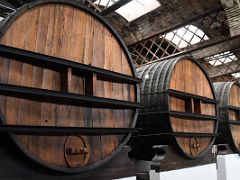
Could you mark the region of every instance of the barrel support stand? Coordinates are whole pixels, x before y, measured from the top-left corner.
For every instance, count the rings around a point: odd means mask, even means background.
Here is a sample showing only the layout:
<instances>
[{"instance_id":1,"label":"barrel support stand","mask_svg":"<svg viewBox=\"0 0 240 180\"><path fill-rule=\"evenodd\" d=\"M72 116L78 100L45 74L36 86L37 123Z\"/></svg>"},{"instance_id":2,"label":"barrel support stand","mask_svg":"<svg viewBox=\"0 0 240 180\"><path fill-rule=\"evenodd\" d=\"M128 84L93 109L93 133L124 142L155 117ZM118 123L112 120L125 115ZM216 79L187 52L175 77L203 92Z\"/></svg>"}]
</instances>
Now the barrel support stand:
<instances>
[{"instance_id":1,"label":"barrel support stand","mask_svg":"<svg viewBox=\"0 0 240 180\"><path fill-rule=\"evenodd\" d=\"M160 180L160 168L161 162L165 157L166 151L163 149L167 146L163 145L156 145L152 147L155 152L155 155L152 160L150 164L150 170L149 168L148 173L138 173L136 174L137 178L137 180Z\"/></svg>"}]
</instances>

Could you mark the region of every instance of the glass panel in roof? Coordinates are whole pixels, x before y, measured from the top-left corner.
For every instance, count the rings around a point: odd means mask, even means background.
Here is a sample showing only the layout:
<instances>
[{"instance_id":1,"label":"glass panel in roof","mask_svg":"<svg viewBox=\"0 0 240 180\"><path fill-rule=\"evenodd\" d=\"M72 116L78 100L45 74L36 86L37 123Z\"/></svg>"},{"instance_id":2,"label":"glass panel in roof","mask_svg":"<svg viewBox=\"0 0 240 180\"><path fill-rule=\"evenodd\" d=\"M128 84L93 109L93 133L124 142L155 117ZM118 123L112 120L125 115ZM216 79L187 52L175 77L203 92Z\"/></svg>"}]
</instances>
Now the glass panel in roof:
<instances>
[{"instance_id":1,"label":"glass panel in roof","mask_svg":"<svg viewBox=\"0 0 240 180\"><path fill-rule=\"evenodd\" d=\"M204 35L203 40L208 40L209 39L207 35Z\"/></svg>"},{"instance_id":2,"label":"glass panel in roof","mask_svg":"<svg viewBox=\"0 0 240 180\"><path fill-rule=\"evenodd\" d=\"M115 11L122 16L128 21L130 22L138 18L147 13L152 11L157 8L160 7L160 3L156 0L133 0L131 1L118 9L118 10Z\"/></svg>"},{"instance_id":3,"label":"glass panel in roof","mask_svg":"<svg viewBox=\"0 0 240 180\"><path fill-rule=\"evenodd\" d=\"M164 37L168 40L172 42L180 48L184 48L190 45L196 44L202 41L203 40L207 40L209 39L207 35L200 29L193 25L186 25L186 26L170 32L162 36ZM173 35L174 33L175 35L173 39L171 38ZM177 38L174 38L176 37L177 35ZM180 37L180 41L179 39Z\"/></svg>"},{"instance_id":4,"label":"glass panel in roof","mask_svg":"<svg viewBox=\"0 0 240 180\"><path fill-rule=\"evenodd\" d=\"M174 37L174 33L172 32L168 33L167 33L165 37L167 39L170 41L172 41L173 35Z\"/></svg>"},{"instance_id":5,"label":"glass panel in roof","mask_svg":"<svg viewBox=\"0 0 240 180\"><path fill-rule=\"evenodd\" d=\"M230 55L229 58L235 60L238 58L234 55Z\"/></svg>"},{"instance_id":6,"label":"glass panel in roof","mask_svg":"<svg viewBox=\"0 0 240 180\"><path fill-rule=\"evenodd\" d=\"M215 61L210 61L208 62L212 65L214 65Z\"/></svg>"},{"instance_id":7,"label":"glass panel in roof","mask_svg":"<svg viewBox=\"0 0 240 180\"><path fill-rule=\"evenodd\" d=\"M172 42L176 45L180 45L179 44L181 40L181 38L179 36L175 35L173 39L172 38Z\"/></svg>"},{"instance_id":8,"label":"glass panel in roof","mask_svg":"<svg viewBox=\"0 0 240 180\"><path fill-rule=\"evenodd\" d=\"M231 74L233 77L238 78L240 77L240 73L235 73Z\"/></svg>"},{"instance_id":9,"label":"glass panel in roof","mask_svg":"<svg viewBox=\"0 0 240 180\"><path fill-rule=\"evenodd\" d=\"M203 31L199 29L196 31L196 35L200 37L201 38L205 35Z\"/></svg>"},{"instance_id":10,"label":"glass panel in roof","mask_svg":"<svg viewBox=\"0 0 240 180\"><path fill-rule=\"evenodd\" d=\"M106 7L108 7L112 5L118 1L120 0L98 0L93 3L99 5Z\"/></svg>"},{"instance_id":11,"label":"glass panel in roof","mask_svg":"<svg viewBox=\"0 0 240 180\"><path fill-rule=\"evenodd\" d=\"M207 57L206 60L208 60L210 64L214 65L212 66L217 66L217 65L229 63L238 59L237 58L232 52L228 51L227 51L210 57Z\"/></svg>"},{"instance_id":12,"label":"glass panel in roof","mask_svg":"<svg viewBox=\"0 0 240 180\"><path fill-rule=\"evenodd\" d=\"M181 41L179 45L178 46L179 48L183 48L189 45L188 44L186 41Z\"/></svg>"},{"instance_id":13,"label":"glass panel in roof","mask_svg":"<svg viewBox=\"0 0 240 180\"><path fill-rule=\"evenodd\" d=\"M190 43L193 44L195 44L201 41L201 39L197 36L193 36L193 37Z\"/></svg>"},{"instance_id":14,"label":"glass panel in roof","mask_svg":"<svg viewBox=\"0 0 240 180\"><path fill-rule=\"evenodd\" d=\"M233 60L229 58L224 58L224 61L221 62L228 63L233 61Z\"/></svg>"},{"instance_id":15,"label":"glass panel in roof","mask_svg":"<svg viewBox=\"0 0 240 180\"><path fill-rule=\"evenodd\" d=\"M183 37L184 40L188 42L190 42L192 38L194 35L192 32L188 31L187 31Z\"/></svg>"},{"instance_id":16,"label":"glass panel in roof","mask_svg":"<svg viewBox=\"0 0 240 180\"><path fill-rule=\"evenodd\" d=\"M177 34L181 37L183 37L185 34L187 30L188 29L182 28L181 28L177 30Z\"/></svg>"},{"instance_id":17,"label":"glass panel in roof","mask_svg":"<svg viewBox=\"0 0 240 180\"><path fill-rule=\"evenodd\" d=\"M189 30L194 33L196 33L196 32L198 29L196 26L190 25L188 29Z\"/></svg>"},{"instance_id":18,"label":"glass panel in roof","mask_svg":"<svg viewBox=\"0 0 240 180\"><path fill-rule=\"evenodd\" d=\"M222 62L218 60L212 60L214 61L210 61L208 62L214 66L217 66L222 64Z\"/></svg>"}]
</instances>

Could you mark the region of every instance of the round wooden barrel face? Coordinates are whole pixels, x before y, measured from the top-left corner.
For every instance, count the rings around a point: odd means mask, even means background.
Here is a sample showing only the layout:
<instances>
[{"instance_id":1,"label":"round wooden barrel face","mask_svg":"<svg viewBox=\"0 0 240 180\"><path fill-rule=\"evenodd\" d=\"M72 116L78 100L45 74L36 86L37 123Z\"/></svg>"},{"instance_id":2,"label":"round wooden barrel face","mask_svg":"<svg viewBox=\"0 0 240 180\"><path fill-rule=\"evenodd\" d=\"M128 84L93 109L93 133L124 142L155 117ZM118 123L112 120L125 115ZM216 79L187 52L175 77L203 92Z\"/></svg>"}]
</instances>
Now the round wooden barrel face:
<instances>
[{"instance_id":1,"label":"round wooden barrel face","mask_svg":"<svg viewBox=\"0 0 240 180\"><path fill-rule=\"evenodd\" d=\"M68 59L68 60L109 70L128 75L135 76L126 54L121 47L118 40L104 24L91 14L69 4L59 3L46 3L37 5L20 13L9 26L7 30L0 39L0 43L6 45L40 53L57 57ZM124 127L128 128L133 126L133 122L134 110L128 110L87 108L75 106L54 104L4 96L0 96L1 119L4 123L14 125L61 126L68 127L106 127L119 128ZM124 141L126 136L109 135L107 136L44 136L22 135L13 135L14 139L22 150L29 156L36 161L48 167L59 170L66 171L79 168L79 172L84 167L98 164L113 154ZM67 70L59 72L0 57L0 82L10 84L59 91L65 91L78 94L86 94L88 93L84 84L85 78L77 76ZM136 101L136 86L128 84L115 83L93 78L92 82L93 90L92 95L101 97L110 98L134 102ZM64 79L67 79L67 87L62 87Z\"/></svg>"},{"instance_id":2,"label":"round wooden barrel face","mask_svg":"<svg viewBox=\"0 0 240 180\"><path fill-rule=\"evenodd\" d=\"M231 88L230 93L228 99L229 105L232 106L239 108L240 106L240 89L239 85L235 84L233 84ZM229 124L235 148L239 151L240 151L240 126L236 124ZM228 109L229 120L235 121L239 121L240 119L240 117L239 110Z\"/></svg>"},{"instance_id":3,"label":"round wooden barrel face","mask_svg":"<svg viewBox=\"0 0 240 180\"><path fill-rule=\"evenodd\" d=\"M211 85L206 75L200 67L193 60L183 59L177 62L172 72L171 77L169 88L175 90L186 93L209 98L214 99L213 89L212 91ZM192 113L205 115L216 116L216 112L215 105L204 102L202 100L191 98L187 98L185 99L174 96L170 96L169 107L170 111L175 111L187 113ZM206 133L214 133L216 125L214 121L209 121L198 119L193 119L189 117L170 117L170 123L173 132ZM185 137L176 136L176 140L181 149L187 156L192 157L197 157L206 150L211 142L212 137L197 137L193 136Z\"/></svg>"}]
</instances>

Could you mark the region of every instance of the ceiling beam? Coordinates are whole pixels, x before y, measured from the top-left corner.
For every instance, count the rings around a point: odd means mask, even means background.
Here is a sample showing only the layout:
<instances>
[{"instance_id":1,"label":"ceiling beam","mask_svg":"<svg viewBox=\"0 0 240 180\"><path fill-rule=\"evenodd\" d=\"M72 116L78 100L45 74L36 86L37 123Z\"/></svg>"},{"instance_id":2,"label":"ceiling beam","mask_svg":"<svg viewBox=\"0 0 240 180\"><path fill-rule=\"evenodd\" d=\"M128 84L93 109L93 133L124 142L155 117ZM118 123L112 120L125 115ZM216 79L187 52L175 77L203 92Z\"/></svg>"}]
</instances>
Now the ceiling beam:
<instances>
[{"instance_id":1,"label":"ceiling beam","mask_svg":"<svg viewBox=\"0 0 240 180\"><path fill-rule=\"evenodd\" d=\"M226 37L222 38L218 38L215 40L208 42L202 44L195 48L190 49L188 50L193 52L188 53L196 59L202 59L211 56L228 51L233 51L233 53L236 49L240 48L240 35L228 38Z\"/></svg>"}]
</instances>

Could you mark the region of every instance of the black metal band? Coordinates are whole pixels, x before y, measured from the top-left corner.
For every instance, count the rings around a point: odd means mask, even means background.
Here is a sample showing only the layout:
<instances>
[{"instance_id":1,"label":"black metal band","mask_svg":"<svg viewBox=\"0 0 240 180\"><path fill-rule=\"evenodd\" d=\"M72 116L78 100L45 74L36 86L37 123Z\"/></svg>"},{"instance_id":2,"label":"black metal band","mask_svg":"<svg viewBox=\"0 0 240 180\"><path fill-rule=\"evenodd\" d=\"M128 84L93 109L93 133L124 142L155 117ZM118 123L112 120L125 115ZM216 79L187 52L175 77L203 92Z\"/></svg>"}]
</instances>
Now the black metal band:
<instances>
[{"instance_id":1,"label":"black metal band","mask_svg":"<svg viewBox=\"0 0 240 180\"><path fill-rule=\"evenodd\" d=\"M163 114L173 117L177 117L181 119L182 118L191 118L189 119L185 119L188 120L197 120L214 121L218 121L219 119L218 117L214 116L207 115L201 114L191 113L175 111L161 111L157 112L152 112L140 113L139 115L147 116L150 115L156 115L161 114L165 115Z\"/></svg>"},{"instance_id":2,"label":"black metal band","mask_svg":"<svg viewBox=\"0 0 240 180\"><path fill-rule=\"evenodd\" d=\"M203 102L214 104L217 104L218 102L217 100L213 99L198 95L184 92L172 89L169 89L165 91L161 91L146 93L140 95L146 96L152 94L158 94L165 93L175 97L184 99L189 98L193 98L201 100Z\"/></svg>"},{"instance_id":3,"label":"black metal band","mask_svg":"<svg viewBox=\"0 0 240 180\"><path fill-rule=\"evenodd\" d=\"M20 135L31 135L52 136L58 136L79 135L96 136L101 135L115 135L133 133L138 133L142 130L138 128L97 128L77 127L65 127L47 126L17 125L7 125L3 124L5 125L0 125L0 133L12 133Z\"/></svg>"},{"instance_id":4,"label":"black metal band","mask_svg":"<svg viewBox=\"0 0 240 180\"><path fill-rule=\"evenodd\" d=\"M138 103L113 99L99 97L93 96L82 95L71 93L61 92L57 91L34 88L20 86L5 84L0 83L0 94L3 95L20 98L44 102L54 103L68 105L72 105L88 107L93 108L99 108L120 109L132 109L141 108L142 106Z\"/></svg>"},{"instance_id":5,"label":"black metal band","mask_svg":"<svg viewBox=\"0 0 240 180\"><path fill-rule=\"evenodd\" d=\"M240 125L240 121L234 120L230 120L225 122L233 125Z\"/></svg>"},{"instance_id":6,"label":"black metal band","mask_svg":"<svg viewBox=\"0 0 240 180\"><path fill-rule=\"evenodd\" d=\"M228 108L230 110L236 111L240 111L240 107L238 107L229 105L224 107Z\"/></svg>"},{"instance_id":7,"label":"black metal band","mask_svg":"<svg viewBox=\"0 0 240 180\"><path fill-rule=\"evenodd\" d=\"M209 137L216 137L220 135L221 134L215 133L211 133L195 132L174 132L170 133L161 133L155 134L139 135L135 135L131 137L134 138L148 137L159 136L170 136L185 137L202 137L202 138L206 137L204 138Z\"/></svg>"}]
</instances>

